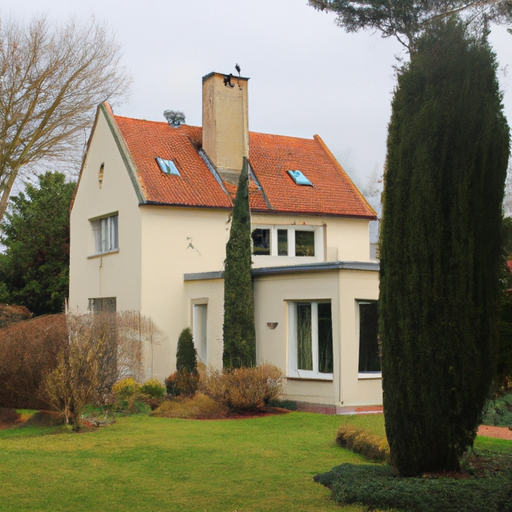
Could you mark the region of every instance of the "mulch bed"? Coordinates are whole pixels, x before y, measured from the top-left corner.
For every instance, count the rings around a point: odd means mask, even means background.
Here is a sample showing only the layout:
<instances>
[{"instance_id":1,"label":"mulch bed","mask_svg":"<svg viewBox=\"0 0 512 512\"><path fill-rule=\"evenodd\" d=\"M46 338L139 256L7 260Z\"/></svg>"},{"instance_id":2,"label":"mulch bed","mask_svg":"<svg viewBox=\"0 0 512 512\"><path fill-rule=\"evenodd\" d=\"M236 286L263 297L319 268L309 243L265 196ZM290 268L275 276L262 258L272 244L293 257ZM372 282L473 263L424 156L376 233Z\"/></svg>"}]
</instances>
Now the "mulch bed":
<instances>
[{"instance_id":1,"label":"mulch bed","mask_svg":"<svg viewBox=\"0 0 512 512\"><path fill-rule=\"evenodd\" d=\"M485 425L481 425L478 430L478 436L490 437L508 440L512 440L512 431L507 427L489 426Z\"/></svg>"}]
</instances>

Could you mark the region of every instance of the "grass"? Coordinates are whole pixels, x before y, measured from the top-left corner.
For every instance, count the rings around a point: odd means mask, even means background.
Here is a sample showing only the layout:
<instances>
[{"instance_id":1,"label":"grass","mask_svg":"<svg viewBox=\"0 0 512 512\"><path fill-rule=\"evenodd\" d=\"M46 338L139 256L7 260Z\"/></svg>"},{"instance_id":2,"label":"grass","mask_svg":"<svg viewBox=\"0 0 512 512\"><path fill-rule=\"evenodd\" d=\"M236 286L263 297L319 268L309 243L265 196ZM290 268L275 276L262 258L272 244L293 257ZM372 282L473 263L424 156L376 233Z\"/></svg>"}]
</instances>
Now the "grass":
<instances>
[{"instance_id":1,"label":"grass","mask_svg":"<svg viewBox=\"0 0 512 512\"><path fill-rule=\"evenodd\" d=\"M385 435L382 415L339 417L295 412L289 414L241 420L185 420L137 416L119 418L116 424L96 431L73 434L64 428L40 429L25 427L0 432L0 512L85 511L97 510L147 512L167 510L199 512L294 511L335 511L340 509L330 499L330 491L312 481L313 476L345 462L358 463L364 462L360 456L334 446L334 439L338 426L345 422L358 425L378 435ZM512 450L512 442L481 438L476 441L487 449ZM343 512L361 512L361 507L349 506Z\"/></svg>"},{"instance_id":2,"label":"grass","mask_svg":"<svg viewBox=\"0 0 512 512\"><path fill-rule=\"evenodd\" d=\"M22 435L24 428L16 429L17 436L5 431L0 431L0 511L94 511L98 510L123 511L238 511L334 511L339 509L330 499L330 492L312 481L314 475L344 462L362 463L362 457L335 447L334 438L339 423L353 419L305 413L292 413L251 419L199 421L136 416L119 418L116 424L98 431L75 434L60 430L52 435ZM350 507L347 512L361 511L359 507ZM357 419L365 423L363 417Z\"/></svg>"}]
</instances>

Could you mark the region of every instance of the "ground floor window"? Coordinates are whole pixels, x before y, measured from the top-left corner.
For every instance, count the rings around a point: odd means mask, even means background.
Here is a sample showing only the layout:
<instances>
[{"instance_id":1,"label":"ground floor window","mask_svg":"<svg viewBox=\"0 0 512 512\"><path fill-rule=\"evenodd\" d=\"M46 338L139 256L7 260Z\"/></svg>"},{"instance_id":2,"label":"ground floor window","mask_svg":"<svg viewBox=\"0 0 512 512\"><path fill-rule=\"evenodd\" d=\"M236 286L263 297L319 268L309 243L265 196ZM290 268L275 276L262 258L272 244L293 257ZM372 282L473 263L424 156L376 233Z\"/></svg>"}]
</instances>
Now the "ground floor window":
<instances>
[{"instance_id":1,"label":"ground floor window","mask_svg":"<svg viewBox=\"0 0 512 512\"><path fill-rule=\"evenodd\" d=\"M309 378L332 378L333 368L333 346L331 301L298 301L289 303L289 334L290 376Z\"/></svg>"},{"instance_id":2,"label":"ground floor window","mask_svg":"<svg viewBox=\"0 0 512 512\"><path fill-rule=\"evenodd\" d=\"M377 301L358 301L359 311L359 363L358 370L360 374L381 373L380 354L378 342L378 322Z\"/></svg>"},{"instance_id":3,"label":"ground floor window","mask_svg":"<svg viewBox=\"0 0 512 512\"><path fill-rule=\"evenodd\" d=\"M88 307L89 311L96 313L115 313L117 308L116 301L116 297L108 297L104 298L92 298L88 299Z\"/></svg>"}]
</instances>

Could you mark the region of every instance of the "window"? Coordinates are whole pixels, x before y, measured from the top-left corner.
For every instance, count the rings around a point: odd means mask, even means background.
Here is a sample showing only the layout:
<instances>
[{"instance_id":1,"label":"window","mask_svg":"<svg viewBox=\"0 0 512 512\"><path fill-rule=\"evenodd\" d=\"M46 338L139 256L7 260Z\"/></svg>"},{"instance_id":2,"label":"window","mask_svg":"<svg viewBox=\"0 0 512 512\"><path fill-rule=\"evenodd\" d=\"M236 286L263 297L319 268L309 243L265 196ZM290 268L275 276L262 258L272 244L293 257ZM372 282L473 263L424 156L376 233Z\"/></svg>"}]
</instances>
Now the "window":
<instances>
[{"instance_id":1,"label":"window","mask_svg":"<svg viewBox=\"0 0 512 512\"><path fill-rule=\"evenodd\" d=\"M290 376L309 378L331 379L333 371L333 347L331 301L318 302L291 302L289 306L290 330L289 334L290 346Z\"/></svg>"},{"instance_id":2,"label":"window","mask_svg":"<svg viewBox=\"0 0 512 512\"><path fill-rule=\"evenodd\" d=\"M300 257L318 257L318 247L321 248L323 231L321 226L315 226L296 225L287 227L283 226L256 227L252 230L253 254L256 256L277 256ZM320 250L320 259L322 251Z\"/></svg>"},{"instance_id":3,"label":"window","mask_svg":"<svg viewBox=\"0 0 512 512\"><path fill-rule=\"evenodd\" d=\"M281 256L287 256L288 254L288 231L285 229L279 229L277 230L278 240L278 255Z\"/></svg>"},{"instance_id":4,"label":"window","mask_svg":"<svg viewBox=\"0 0 512 512\"><path fill-rule=\"evenodd\" d=\"M306 256L315 256L314 231L295 230L295 256L303 257Z\"/></svg>"},{"instance_id":5,"label":"window","mask_svg":"<svg viewBox=\"0 0 512 512\"><path fill-rule=\"evenodd\" d=\"M116 297L108 297L106 298L90 298L88 301L88 307L89 311L96 313L112 313L116 312Z\"/></svg>"},{"instance_id":6,"label":"window","mask_svg":"<svg viewBox=\"0 0 512 512\"><path fill-rule=\"evenodd\" d=\"M253 230L252 234L253 248L253 255L270 255L271 251L270 234L270 229L262 229L258 228Z\"/></svg>"},{"instance_id":7,"label":"window","mask_svg":"<svg viewBox=\"0 0 512 512\"><path fill-rule=\"evenodd\" d=\"M178 175L179 176L180 174L176 165L174 161L172 160L167 160L157 157L156 156L156 160L161 170L166 174L174 175Z\"/></svg>"},{"instance_id":8,"label":"window","mask_svg":"<svg viewBox=\"0 0 512 512\"><path fill-rule=\"evenodd\" d=\"M288 173L297 185L307 185L312 186L312 184L308 178L299 170L288 170Z\"/></svg>"},{"instance_id":9,"label":"window","mask_svg":"<svg viewBox=\"0 0 512 512\"><path fill-rule=\"evenodd\" d=\"M377 301L358 302L359 308L359 363L358 370L360 374L373 374L381 372L379 348L378 343L378 322Z\"/></svg>"},{"instance_id":10,"label":"window","mask_svg":"<svg viewBox=\"0 0 512 512\"><path fill-rule=\"evenodd\" d=\"M92 221L91 222L94 234L95 244L95 254L101 254L113 251L118 250L118 214Z\"/></svg>"}]
</instances>

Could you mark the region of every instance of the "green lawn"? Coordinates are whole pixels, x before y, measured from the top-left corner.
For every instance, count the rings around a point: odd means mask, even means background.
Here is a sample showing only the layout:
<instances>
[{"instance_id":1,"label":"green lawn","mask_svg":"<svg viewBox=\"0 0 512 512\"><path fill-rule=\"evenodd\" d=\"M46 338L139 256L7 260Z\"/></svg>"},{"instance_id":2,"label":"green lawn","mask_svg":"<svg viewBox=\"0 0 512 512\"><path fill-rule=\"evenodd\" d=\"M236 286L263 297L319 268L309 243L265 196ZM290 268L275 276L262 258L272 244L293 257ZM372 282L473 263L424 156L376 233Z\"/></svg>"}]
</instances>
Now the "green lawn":
<instances>
[{"instance_id":1,"label":"green lawn","mask_svg":"<svg viewBox=\"0 0 512 512\"><path fill-rule=\"evenodd\" d=\"M243 420L193 421L136 416L120 418L116 424L98 431L78 434L63 432L51 435L21 435L23 429L0 432L0 511L152 511L331 511L340 510L329 500L330 492L312 481L312 476L340 463L363 461L359 456L337 448L333 442L337 426L347 418L303 413L290 414ZM346 510L359 511L359 507ZM37 432L31 427L30 434Z\"/></svg>"},{"instance_id":2,"label":"green lawn","mask_svg":"<svg viewBox=\"0 0 512 512\"><path fill-rule=\"evenodd\" d=\"M312 481L312 476L345 462L364 462L359 456L336 447L333 441L338 426L343 422L353 422L378 434L383 435L383 420L381 415L342 417L301 413L242 420L194 421L135 416L119 418L116 424L98 431L75 434L65 431L48 435L49 430L21 429L0 432L0 511L18 512L59 511L217 511L333 511L340 510L329 498L331 492ZM346 507L343 512L362 511L357 507Z\"/></svg>"}]
</instances>

